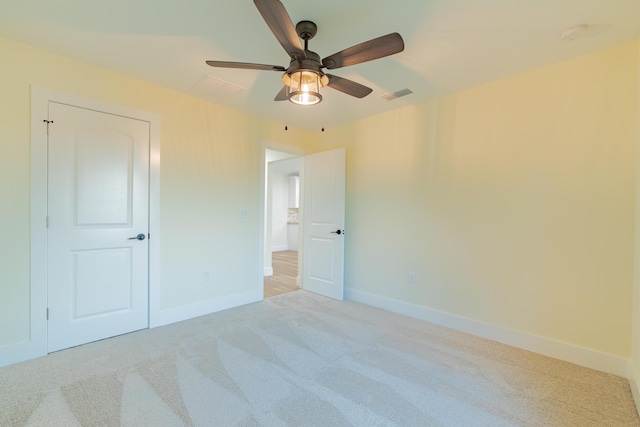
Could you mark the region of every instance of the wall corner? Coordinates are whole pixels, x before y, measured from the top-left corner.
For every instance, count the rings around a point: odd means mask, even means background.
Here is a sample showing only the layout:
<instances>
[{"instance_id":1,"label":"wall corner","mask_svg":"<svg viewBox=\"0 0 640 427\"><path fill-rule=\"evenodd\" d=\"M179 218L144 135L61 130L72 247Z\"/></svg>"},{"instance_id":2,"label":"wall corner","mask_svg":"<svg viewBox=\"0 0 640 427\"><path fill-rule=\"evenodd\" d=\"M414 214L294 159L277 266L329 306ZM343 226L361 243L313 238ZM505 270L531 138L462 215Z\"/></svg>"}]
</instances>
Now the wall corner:
<instances>
[{"instance_id":1,"label":"wall corner","mask_svg":"<svg viewBox=\"0 0 640 427\"><path fill-rule=\"evenodd\" d=\"M640 39L637 40L636 71L637 76L636 91L636 131L635 140L636 144L635 159L635 212L634 235L634 266L632 300L632 326L631 349L631 358L628 365L628 378L637 410L640 416L640 378L638 375L637 366L640 366Z\"/></svg>"}]
</instances>

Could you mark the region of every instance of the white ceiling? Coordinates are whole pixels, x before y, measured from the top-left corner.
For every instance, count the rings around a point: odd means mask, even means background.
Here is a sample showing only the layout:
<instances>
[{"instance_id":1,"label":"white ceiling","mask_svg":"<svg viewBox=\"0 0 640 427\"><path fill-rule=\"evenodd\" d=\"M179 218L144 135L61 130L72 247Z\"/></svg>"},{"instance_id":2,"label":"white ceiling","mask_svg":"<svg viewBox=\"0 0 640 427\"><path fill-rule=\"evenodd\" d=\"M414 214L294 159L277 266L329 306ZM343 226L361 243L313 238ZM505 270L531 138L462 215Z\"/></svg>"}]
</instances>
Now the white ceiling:
<instances>
[{"instance_id":1,"label":"white ceiling","mask_svg":"<svg viewBox=\"0 0 640 427\"><path fill-rule=\"evenodd\" d=\"M632 40L640 38L640 0L418 0L318 1L282 0L294 24L301 20L313 20L318 26L318 33L308 46L323 57L364 41L392 32L399 32L405 40L405 51L390 57L331 71L336 75L354 80L375 90L365 99L357 99L328 88L323 90L324 101L316 106L304 107L272 100L282 86L279 72L210 68L204 60L242 61L287 66L288 57L271 33L251 0L21 0L2 0L0 4L0 35L200 97L297 127L318 130L431 99L456 91ZM565 29L580 24L588 25L587 37L568 42L558 37ZM389 102L379 96L407 88L414 93Z\"/></svg>"}]
</instances>

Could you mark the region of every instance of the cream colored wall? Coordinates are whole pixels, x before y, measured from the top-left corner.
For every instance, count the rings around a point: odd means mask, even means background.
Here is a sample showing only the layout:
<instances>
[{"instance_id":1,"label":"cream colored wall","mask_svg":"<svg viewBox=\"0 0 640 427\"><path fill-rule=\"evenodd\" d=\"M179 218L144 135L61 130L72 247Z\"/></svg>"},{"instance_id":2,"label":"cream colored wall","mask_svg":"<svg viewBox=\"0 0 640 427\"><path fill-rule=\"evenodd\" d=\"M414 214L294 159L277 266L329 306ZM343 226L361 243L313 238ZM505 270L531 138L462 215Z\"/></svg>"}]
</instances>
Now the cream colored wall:
<instances>
[{"instance_id":1,"label":"cream colored wall","mask_svg":"<svg viewBox=\"0 0 640 427\"><path fill-rule=\"evenodd\" d=\"M303 141L310 152L347 146L347 204L346 287L392 298L625 357L630 356L634 202L634 162L637 133L638 45L628 44L476 88L415 107L409 107L318 134L282 129L281 125L1 38L0 55L7 60L0 70L0 224L0 347L28 339L29 307L29 216L30 84L161 114L161 282L163 308L179 307L248 290L255 285L257 251L258 173L259 141L265 139L291 145ZM203 267L212 268L215 286L205 286L201 278ZM407 272L417 272L417 284L407 285ZM239 208L249 209L249 220L240 220Z\"/></svg>"},{"instance_id":2,"label":"cream colored wall","mask_svg":"<svg viewBox=\"0 0 640 427\"><path fill-rule=\"evenodd\" d=\"M29 301L30 131L30 84L98 100L161 114L160 219L161 223L160 302L162 309L185 306L255 289L257 284L259 163L260 140L265 139L293 145L314 139L311 134L291 129L285 133L280 124L260 120L252 116L157 86L8 40L0 38L0 57L4 58L0 73L0 249L0 348L29 339ZM203 279L204 268L212 269L213 281L204 283ZM240 209L248 209L248 219L240 219Z\"/></svg>"},{"instance_id":3,"label":"cream colored wall","mask_svg":"<svg viewBox=\"0 0 640 427\"><path fill-rule=\"evenodd\" d=\"M319 142L347 147L347 194L346 287L353 289L628 358L631 350L631 306L634 240L634 171L637 115L638 53L634 42L478 87L416 107L408 107L326 132ZM415 271L418 283L407 284L407 274Z\"/></svg>"}]
</instances>

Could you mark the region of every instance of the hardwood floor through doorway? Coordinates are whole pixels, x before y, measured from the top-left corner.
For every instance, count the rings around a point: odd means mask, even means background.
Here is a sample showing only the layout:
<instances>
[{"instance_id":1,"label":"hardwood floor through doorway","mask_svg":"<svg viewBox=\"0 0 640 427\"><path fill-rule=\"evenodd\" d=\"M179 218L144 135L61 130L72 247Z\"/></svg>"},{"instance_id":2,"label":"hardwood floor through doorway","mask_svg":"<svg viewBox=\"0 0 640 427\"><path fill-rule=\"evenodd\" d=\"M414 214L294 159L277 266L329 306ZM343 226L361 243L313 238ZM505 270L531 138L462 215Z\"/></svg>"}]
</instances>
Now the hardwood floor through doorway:
<instances>
[{"instance_id":1,"label":"hardwood floor through doorway","mask_svg":"<svg viewBox=\"0 0 640 427\"><path fill-rule=\"evenodd\" d=\"M268 298L274 296L286 293L300 289L296 283L296 278L298 274L298 251L279 251L272 253L272 261L274 272L273 276L268 276L264 278L264 298Z\"/></svg>"}]
</instances>

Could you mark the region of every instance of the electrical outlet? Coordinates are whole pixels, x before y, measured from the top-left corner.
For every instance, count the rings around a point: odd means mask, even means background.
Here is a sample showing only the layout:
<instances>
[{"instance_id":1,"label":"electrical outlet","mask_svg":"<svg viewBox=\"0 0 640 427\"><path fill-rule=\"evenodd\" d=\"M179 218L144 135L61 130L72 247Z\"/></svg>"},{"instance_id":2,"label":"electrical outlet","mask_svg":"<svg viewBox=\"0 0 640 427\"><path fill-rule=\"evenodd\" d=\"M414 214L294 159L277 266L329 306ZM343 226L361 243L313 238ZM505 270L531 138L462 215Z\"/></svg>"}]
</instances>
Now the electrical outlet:
<instances>
[{"instance_id":1,"label":"electrical outlet","mask_svg":"<svg viewBox=\"0 0 640 427\"><path fill-rule=\"evenodd\" d=\"M415 284L416 282L416 273L414 272L409 272L408 275L408 283L411 284Z\"/></svg>"},{"instance_id":2,"label":"electrical outlet","mask_svg":"<svg viewBox=\"0 0 640 427\"><path fill-rule=\"evenodd\" d=\"M240 210L240 218L245 219L248 217L248 210L244 208L243 208L241 209Z\"/></svg>"},{"instance_id":3,"label":"electrical outlet","mask_svg":"<svg viewBox=\"0 0 640 427\"><path fill-rule=\"evenodd\" d=\"M210 270L204 270L203 277L204 281L210 281L212 277L211 272Z\"/></svg>"}]
</instances>

